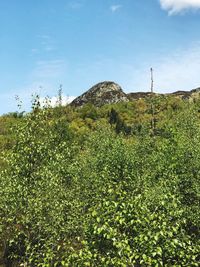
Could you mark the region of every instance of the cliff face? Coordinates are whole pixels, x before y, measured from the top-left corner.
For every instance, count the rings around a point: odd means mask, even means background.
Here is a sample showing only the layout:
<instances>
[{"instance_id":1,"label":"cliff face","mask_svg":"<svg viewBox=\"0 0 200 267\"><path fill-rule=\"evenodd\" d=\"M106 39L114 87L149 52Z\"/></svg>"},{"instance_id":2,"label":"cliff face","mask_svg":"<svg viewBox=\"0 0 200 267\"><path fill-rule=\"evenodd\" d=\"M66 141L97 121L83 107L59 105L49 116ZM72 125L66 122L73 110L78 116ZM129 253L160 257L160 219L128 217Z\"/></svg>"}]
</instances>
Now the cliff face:
<instances>
[{"instance_id":1,"label":"cliff face","mask_svg":"<svg viewBox=\"0 0 200 267\"><path fill-rule=\"evenodd\" d=\"M119 85L113 82L109 81L104 81L106 82L102 82L95 85L83 94L72 101L71 105L78 107L80 107L84 105L85 104L90 103L96 106L101 106L105 104L109 104L121 102L126 102L151 97L153 93L147 92L135 92L126 94ZM200 97L200 88L199 88L188 91L177 91L173 93L165 94L160 94L154 93L153 95L156 96L172 96L181 99L185 99L192 100Z\"/></svg>"},{"instance_id":2,"label":"cliff face","mask_svg":"<svg viewBox=\"0 0 200 267\"><path fill-rule=\"evenodd\" d=\"M105 104L107 104L116 103L124 101L124 102L128 102L129 100L128 96L124 93L121 87L117 84L113 82L107 81L105 81L97 84L80 96L73 100L71 104L75 106L81 106L88 103L91 103L96 106L101 106Z\"/></svg>"}]
</instances>

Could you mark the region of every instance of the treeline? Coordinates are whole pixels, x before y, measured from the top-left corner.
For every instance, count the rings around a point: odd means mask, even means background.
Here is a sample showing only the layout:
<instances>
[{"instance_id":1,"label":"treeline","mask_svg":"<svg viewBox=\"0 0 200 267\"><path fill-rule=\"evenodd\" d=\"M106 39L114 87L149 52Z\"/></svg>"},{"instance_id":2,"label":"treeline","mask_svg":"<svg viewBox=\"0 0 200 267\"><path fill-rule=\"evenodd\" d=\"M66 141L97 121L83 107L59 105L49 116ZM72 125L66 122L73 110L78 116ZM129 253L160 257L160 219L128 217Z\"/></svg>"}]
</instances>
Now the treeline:
<instances>
[{"instance_id":1,"label":"treeline","mask_svg":"<svg viewBox=\"0 0 200 267\"><path fill-rule=\"evenodd\" d=\"M0 118L5 131L1 133L3 145L8 136L8 146L1 145L3 166L0 176L0 238L2 245L2 258L8 266L42 266L122 266L126 267L161 266L199 266L200 260L200 102L191 103L170 97L154 97L156 98L112 105L106 105L100 108L88 104L81 108L59 107L53 109L48 106L41 108L36 98L32 112L20 116L6 115ZM152 133L152 104L153 100L155 129Z\"/></svg>"},{"instance_id":2,"label":"treeline","mask_svg":"<svg viewBox=\"0 0 200 267\"><path fill-rule=\"evenodd\" d=\"M69 126L70 131L74 132L76 136L83 136L95 130L99 125L107 127L112 126L116 133L122 133L128 136L131 136L143 133L147 135L151 127L152 113L152 102L154 109L154 117L153 117L157 133L163 131L167 120L170 120L178 112L187 107L189 103L188 100L184 100L171 96L162 96L156 96L152 99L150 97L133 101L128 103L124 102L96 107L91 104L87 104L80 108L76 108L69 105L65 107L61 107L60 105L53 109L52 116L56 119L64 119ZM11 112L0 117L0 150L10 148L15 140L14 133L11 129L17 124L23 121L23 119L28 115L24 111L20 112ZM198 107L198 101L196 101L191 105ZM35 101L39 104L37 110L40 106L39 98Z\"/></svg>"}]
</instances>

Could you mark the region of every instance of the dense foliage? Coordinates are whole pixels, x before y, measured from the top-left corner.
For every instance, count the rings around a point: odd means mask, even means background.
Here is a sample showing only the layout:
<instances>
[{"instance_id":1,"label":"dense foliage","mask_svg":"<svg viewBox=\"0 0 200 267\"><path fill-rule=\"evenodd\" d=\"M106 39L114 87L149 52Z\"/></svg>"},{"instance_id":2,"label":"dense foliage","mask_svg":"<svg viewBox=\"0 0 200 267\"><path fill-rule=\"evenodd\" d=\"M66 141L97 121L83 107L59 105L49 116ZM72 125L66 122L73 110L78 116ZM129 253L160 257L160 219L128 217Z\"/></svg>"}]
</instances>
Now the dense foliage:
<instances>
[{"instance_id":1,"label":"dense foliage","mask_svg":"<svg viewBox=\"0 0 200 267\"><path fill-rule=\"evenodd\" d=\"M37 97L31 113L20 116L8 115L0 118L8 123L14 120L14 126L8 134L8 127L4 125L6 134L2 134L3 145L8 135L10 140L7 145L1 147L3 164L0 176L0 237L3 257L8 264L15 262L19 266L103 266L137 267L144 266L200 266L200 129L199 102L191 103L171 98L157 98L105 106L98 108L88 104L79 110L69 106L51 109L47 104L41 109ZM155 128L152 133L151 124L152 118L150 101L153 101L155 112Z\"/></svg>"}]
</instances>

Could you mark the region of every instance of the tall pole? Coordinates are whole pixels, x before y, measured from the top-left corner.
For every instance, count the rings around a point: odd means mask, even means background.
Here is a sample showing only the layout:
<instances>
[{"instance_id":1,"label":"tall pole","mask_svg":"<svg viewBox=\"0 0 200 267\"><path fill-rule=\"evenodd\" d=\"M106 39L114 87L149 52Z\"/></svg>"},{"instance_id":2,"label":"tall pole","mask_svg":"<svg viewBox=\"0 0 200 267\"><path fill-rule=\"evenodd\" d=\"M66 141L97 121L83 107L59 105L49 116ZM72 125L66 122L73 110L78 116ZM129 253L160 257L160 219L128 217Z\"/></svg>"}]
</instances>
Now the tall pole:
<instances>
[{"instance_id":1,"label":"tall pole","mask_svg":"<svg viewBox=\"0 0 200 267\"><path fill-rule=\"evenodd\" d=\"M150 68L151 76L151 93L153 93L154 82L153 79L153 68Z\"/></svg>"},{"instance_id":2,"label":"tall pole","mask_svg":"<svg viewBox=\"0 0 200 267\"><path fill-rule=\"evenodd\" d=\"M155 131L155 117L154 106L153 99L154 87L153 72L153 68L150 68L151 80L151 114L152 112L151 125L152 134L154 137Z\"/></svg>"}]
</instances>

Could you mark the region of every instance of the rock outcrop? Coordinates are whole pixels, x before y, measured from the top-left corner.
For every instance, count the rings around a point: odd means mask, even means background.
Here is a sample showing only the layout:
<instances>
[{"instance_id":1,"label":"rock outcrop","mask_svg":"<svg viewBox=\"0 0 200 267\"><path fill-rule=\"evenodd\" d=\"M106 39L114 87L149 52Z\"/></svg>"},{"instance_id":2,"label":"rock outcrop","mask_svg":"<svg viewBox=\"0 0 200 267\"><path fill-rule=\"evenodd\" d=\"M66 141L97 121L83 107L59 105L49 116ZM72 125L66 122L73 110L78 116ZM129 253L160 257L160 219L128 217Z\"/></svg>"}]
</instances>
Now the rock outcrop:
<instances>
[{"instance_id":1,"label":"rock outcrop","mask_svg":"<svg viewBox=\"0 0 200 267\"><path fill-rule=\"evenodd\" d=\"M97 84L91 88L83 94L72 101L71 105L76 106L81 106L88 103L91 103L96 106L101 106L105 104L108 104L122 102L128 102L129 100L128 96L124 93L121 87L117 84L113 82L109 81L105 81Z\"/></svg>"}]
</instances>

